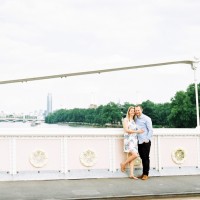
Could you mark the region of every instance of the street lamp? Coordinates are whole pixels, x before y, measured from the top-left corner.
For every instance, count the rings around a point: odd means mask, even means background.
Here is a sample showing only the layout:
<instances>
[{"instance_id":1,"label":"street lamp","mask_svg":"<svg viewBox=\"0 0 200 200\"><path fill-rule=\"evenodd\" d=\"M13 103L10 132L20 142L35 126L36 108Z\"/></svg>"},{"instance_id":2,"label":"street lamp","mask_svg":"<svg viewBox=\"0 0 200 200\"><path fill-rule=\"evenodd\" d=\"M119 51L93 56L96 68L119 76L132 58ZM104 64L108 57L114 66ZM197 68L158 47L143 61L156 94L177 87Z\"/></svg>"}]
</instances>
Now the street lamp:
<instances>
[{"instance_id":1,"label":"street lamp","mask_svg":"<svg viewBox=\"0 0 200 200\"><path fill-rule=\"evenodd\" d=\"M196 108L197 122L197 128L200 128L199 112L199 107L198 94L198 90L197 79L196 75L197 65L199 62L199 61L196 57L194 62L192 62L191 66L194 71L194 79L195 89L196 103Z\"/></svg>"}]
</instances>

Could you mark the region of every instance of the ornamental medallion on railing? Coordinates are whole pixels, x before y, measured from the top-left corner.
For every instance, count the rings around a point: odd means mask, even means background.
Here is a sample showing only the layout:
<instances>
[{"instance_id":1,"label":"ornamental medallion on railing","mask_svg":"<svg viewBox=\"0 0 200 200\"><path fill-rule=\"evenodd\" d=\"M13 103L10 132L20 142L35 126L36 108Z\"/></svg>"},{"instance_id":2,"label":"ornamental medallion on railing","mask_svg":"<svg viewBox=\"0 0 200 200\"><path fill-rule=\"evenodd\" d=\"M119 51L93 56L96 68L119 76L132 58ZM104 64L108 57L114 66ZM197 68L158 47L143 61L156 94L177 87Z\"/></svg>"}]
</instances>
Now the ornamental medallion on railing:
<instances>
[{"instance_id":1,"label":"ornamental medallion on railing","mask_svg":"<svg viewBox=\"0 0 200 200\"><path fill-rule=\"evenodd\" d=\"M96 164L96 162L97 158L95 153L91 150L87 150L83 152L80 154L80 161L84 166L89 167L94 166L92 165Z\"/></svg>"},{"instance_id":2,"label":"ornamental medallion on railing","mask_svg":"<svg viewBox=\"0 0 200 200\"><path fill-rule=\"evenodd\" d=\"M141 164L141 159L142 158L138 157L134 160L134 166L140 166Z\"/></svg>"},{"instance_id":3,"label":"ornamental medallion on railing","mask_svg":"<svg viewBox=\"0 0 200 200\"><path fill-rule=\"evenodd\" d=\"M182 148L179 148L175 149L172 153L172 160L177 164L183 164L186 158L186 153L184 149Z\"/></svg>"},{"instance_id":4,"label":"ornamental medallion on railing","mask_svg":"<svg viewBox=\"0 0 200 200\"><path fill-rule=\"evenodd\" d=\"M48 160L47 154L42 150L37 150L33 152L32 152L30 156L29 160L32 166L37 167L35 168L40 168L45 166L47 164Z\"/></svg>"}]
</instances>

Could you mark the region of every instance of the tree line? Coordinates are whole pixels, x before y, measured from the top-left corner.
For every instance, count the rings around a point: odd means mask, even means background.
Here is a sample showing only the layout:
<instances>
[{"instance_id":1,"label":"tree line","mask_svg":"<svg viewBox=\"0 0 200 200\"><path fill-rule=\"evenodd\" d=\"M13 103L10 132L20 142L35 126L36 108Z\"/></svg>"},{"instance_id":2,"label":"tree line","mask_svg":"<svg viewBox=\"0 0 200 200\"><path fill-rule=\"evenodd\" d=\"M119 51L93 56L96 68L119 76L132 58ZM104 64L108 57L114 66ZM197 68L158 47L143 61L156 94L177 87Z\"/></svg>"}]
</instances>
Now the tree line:
<instances>
[{"instance_id":1,"label":"tree line","mask_svg":"<svg viewBox=\"0 0 200 200\"><path fill-rule=\"evenodd\" d=\"M141 105L143 108L143 113L151 117L154 127L182 128L192 128L196 127L197 123L196 116L196 107L195 88L195 84L190 84L186 91L178 91L172 99L167 103L155 103L149 100L142 102ZM99 105L96 109L92 108L84 109L79 108L69 109L60 109L55 111L47 116L46 115L45 122L48 123L81 123L85 124L101 126L112 125L120 125L122 122L122 117L124 117L127 111L129 106L133 106L135 105L128 102L122 104L111 102L106 105ZM200 98L200 82L198 88L199 100Z\"/></svg>"}]
</instances>

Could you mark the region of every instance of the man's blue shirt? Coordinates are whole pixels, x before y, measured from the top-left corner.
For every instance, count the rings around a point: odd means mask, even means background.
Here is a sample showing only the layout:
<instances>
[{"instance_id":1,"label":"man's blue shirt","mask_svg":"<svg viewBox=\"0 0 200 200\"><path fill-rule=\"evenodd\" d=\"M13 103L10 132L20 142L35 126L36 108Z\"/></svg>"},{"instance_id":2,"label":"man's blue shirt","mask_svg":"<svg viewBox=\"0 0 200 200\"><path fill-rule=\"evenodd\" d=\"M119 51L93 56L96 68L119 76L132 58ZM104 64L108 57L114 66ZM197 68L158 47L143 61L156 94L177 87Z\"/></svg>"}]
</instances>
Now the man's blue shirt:
<instances>
[{"instance_id":1,"label":"man's blue shirt","mask_svg":"<svg viewBox=\"0 0 200 200\"><path fill-rule=\"evenodd\" d=\"M138 133L138 138L139 144L143 144L142 143L150 141L153 134L152 122L151 118L144 114L140 115L142 116L136 118L135 121L138 129L141 129L145 131L143 133Z\"/></svg>"}]
</instances>

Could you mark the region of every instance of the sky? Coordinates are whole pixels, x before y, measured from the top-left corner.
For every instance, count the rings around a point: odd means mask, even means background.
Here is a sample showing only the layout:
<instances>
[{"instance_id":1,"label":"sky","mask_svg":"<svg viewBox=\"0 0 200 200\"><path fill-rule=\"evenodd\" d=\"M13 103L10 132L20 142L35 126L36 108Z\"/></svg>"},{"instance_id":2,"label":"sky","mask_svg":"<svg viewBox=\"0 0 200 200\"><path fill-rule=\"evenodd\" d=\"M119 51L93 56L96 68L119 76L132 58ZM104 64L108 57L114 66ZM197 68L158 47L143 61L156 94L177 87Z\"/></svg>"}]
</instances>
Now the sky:
<instances>
[{"instance_id":1,"label":"sky","mask_svg":"<svg viewBox=\"0 0 200 200\"><path fill-rule=\"evenodd\" d=\"M200 58L200 45L199 41L200 31L200 1L196 0L143 0L139 1L133 0L73 0L0 0L0 81L23 78L51 75L74 72L130 66L189 59ZM158 103L170 102L178 90L186 91L187 87L194 82L194 72L188 64L155 67L82 76L71 77L12 84L0 85L0 110L9 113L26 113L41 109L45 110L47 106L47 94L51 92L53 100L53 110L64 108L68 109L75 108L88 108L90 104L104 105L110 102L120 103L129 102L135 104L148 100ZM200 63L196 71L197 82L200 83Z\"/></svg>"}]
</instances>

